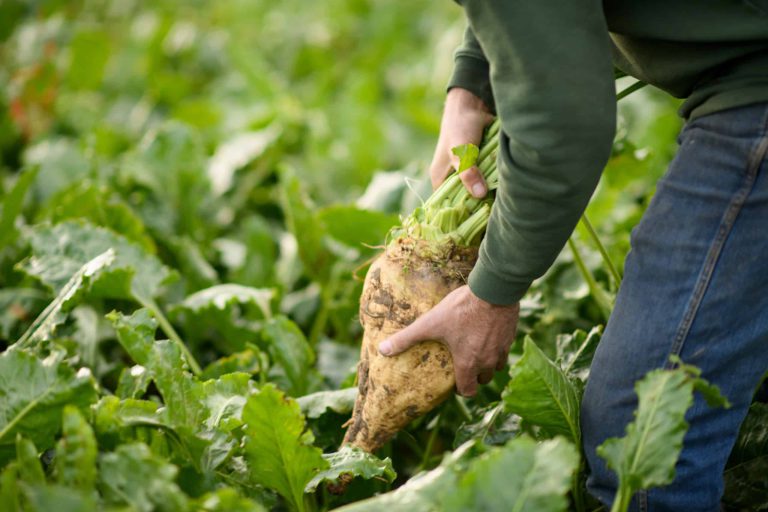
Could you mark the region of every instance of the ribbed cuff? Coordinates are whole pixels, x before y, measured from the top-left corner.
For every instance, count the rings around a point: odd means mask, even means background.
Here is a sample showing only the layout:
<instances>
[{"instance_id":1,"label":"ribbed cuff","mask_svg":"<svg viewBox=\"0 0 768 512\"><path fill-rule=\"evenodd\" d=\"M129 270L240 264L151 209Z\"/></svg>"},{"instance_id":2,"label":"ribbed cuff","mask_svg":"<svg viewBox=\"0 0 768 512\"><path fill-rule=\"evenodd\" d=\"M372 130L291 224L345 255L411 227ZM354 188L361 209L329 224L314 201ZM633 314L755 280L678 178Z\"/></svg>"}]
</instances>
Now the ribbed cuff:
<instances>
[{"instance_id":1,"label":"ribbed cuff","mask_svg":"<svg viewBox=\"0 0 768 512\"><path fill-rule=\"evenodd\" d=\"M492 92L489 70L489 64L484 60L468 54L457 53L455 57L455 64L453 73L449 81L447 89L448 91L454 87L458 87L468 90L481 99L492 113L495 114L495 104Z\"/></svg>"},{"instance_id":2,"label":"ribbed cuff","mask_svg":"<svg viewBox=\"0 0 768 512\"><path fill-rule=\"evenodd\" d=\"M497 305L511 305L517 303L525 294L531 285L532 281L526 282L517 282L506 280L488 268L481 258L471 272L468 279L468 285L475 296L489 303Z\"/></svg>"}]
</instances>

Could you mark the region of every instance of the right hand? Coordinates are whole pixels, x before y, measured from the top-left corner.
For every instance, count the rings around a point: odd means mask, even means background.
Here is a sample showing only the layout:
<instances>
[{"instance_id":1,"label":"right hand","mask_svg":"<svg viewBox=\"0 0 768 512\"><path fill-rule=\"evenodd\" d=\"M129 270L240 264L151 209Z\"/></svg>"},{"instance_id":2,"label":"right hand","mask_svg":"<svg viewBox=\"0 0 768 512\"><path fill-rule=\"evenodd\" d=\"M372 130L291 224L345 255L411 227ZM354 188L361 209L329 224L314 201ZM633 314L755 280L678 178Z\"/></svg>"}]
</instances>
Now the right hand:
<instances>
[{"instance_id":1,"label":"right hand","mask_svg":"<svg viewBox=\"0 0 768 512\"><path fill-rule=\"evenodd\" d=\"M484 128L492 122L494 117L483 101L472 93L465 89L454 87L448 92L442 118L440 133L435 153L430 168L430 173L433 189L437 188L453 170L459 168L459 158L452 153L452 148L463 144L472 143L479 146L482 140ZM488 190L481 173L477 167L473 167L462 172L460 178L466 188L473 197L482 198L487 194Z\"/></svg>"}]
</instances>

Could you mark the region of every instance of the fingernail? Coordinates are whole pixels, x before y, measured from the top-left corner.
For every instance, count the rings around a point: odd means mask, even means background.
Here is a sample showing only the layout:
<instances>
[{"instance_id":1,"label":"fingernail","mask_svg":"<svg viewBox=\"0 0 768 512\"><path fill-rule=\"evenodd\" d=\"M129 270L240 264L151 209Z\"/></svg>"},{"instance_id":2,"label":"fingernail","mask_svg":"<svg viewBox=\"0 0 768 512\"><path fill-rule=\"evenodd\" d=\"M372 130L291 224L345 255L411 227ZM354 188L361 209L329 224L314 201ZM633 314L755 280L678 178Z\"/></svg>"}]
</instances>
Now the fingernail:
<instances>
[{"instance_id":1,"label":"fingernail","mask_svg":"<svg viewBox=\"0 0 768 512\"><path fill-rule=\"evenodd\" d=\"M385 356L391 355L392 351L392 344L390 340L383 340L385 341L381 342L378 348L380 353Z\"/></svg>"},{"instance_id":2,"label":"fingernail","mask_svg":"<svg viewBox=\"0 0 768 512\"><path fill-rule=\"evenodd\" d=\"M472 192L475 197L480 198L484 196L485 194L485 186L481 183L476 183L476 184L472 186Z\"/></svg>"}]
</instances>

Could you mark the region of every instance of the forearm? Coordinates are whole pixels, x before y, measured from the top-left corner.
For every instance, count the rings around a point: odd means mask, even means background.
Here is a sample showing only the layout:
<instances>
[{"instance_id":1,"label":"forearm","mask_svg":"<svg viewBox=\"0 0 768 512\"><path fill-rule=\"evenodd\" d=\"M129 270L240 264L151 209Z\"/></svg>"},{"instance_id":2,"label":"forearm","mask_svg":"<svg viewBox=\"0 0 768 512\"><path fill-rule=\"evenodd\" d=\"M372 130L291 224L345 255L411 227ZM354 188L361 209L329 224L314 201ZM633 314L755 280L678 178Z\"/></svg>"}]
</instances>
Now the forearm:
<instances>
[{"instance_id":1,"label":"forearm","mask_svg":"<svg viewBox=\"0 0 768 512\"><path fill-rule=\"evenodd\" d=\"M607 32L599 0L528 2L465 0L463 4L474 33L490 66L490 81L502 127L499 155L500 184L478 264L470 276L469 285L478 297L495 304L513 304L523 295L533 280L545 272L563 246L587 204L609 155L615 126L615 98Z\"/></svg>"}]
</instances>

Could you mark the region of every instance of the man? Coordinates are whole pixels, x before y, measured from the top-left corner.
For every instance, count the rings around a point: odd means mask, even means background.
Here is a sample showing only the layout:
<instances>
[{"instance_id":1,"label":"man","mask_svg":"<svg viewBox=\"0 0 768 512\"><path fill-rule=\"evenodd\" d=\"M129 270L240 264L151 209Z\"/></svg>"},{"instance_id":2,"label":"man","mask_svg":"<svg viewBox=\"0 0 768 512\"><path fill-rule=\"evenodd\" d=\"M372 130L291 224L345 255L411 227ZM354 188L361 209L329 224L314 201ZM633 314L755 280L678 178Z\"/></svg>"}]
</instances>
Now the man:
<instances>
[{"instance_id":1,"label":"man","mask_svg":"<svg viewBox=\"0 0 768 512\"><path fill-rule=\"evenodd\" d=\"M673 485L637 494L632 506L638 511L719 511L723 468L754 390L768 367L768 168L768 3L763 0L642 0L586 0L496 1L464 0L469 26L457 55L430 177L436 187L451 169L450 147L467 142L477 143L495 111L502 123L499 163L500 184L479 260L466 285L450 294L431 311L381 345L381 353L392 356L425 339L442 339L453 353L458 392L469 396L503 364L518 320L518 302L533 280L546 271L568 238L592 194L610 152L615 126L615 96L612 63L623 71L686 100L680 110L687 123L679 138L680 148L640 224L634 230L622 287L595 358L582 406L584 447L591 472L588 488L603 503L610 504L617 486L616 478L594 451L608 437L621 436L637 404L633 384L649 370L670 365L670 354L701 368L706 379L719 386L734 406L727 410L713 410L698 396L687 417L690 424ZM462 174L464 185L479 198L487 193L480 174L474 168Z\"/></svg>"}]
</instances>

